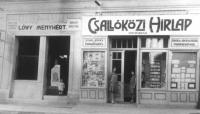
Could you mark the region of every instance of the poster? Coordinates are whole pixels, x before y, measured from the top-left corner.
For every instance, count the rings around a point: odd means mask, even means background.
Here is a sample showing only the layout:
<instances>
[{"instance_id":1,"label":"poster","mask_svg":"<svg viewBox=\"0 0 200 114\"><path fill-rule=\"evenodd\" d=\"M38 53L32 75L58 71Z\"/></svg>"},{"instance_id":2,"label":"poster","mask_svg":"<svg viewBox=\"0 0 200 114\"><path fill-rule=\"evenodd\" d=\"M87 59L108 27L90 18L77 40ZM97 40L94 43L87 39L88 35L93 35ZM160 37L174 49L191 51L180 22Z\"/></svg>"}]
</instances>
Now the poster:
<instances>
[{"instance_id":1,"label":"poster","mask_svg":"<svg viewBox=\"0 0 200 114\"><path fill-rule=\"evenodd\" d=\"M58 86L60 82L60 65L55 65L51 70L51 86Z\"/></svg>"},{"instance_id":2,"label":"poster","mask_svg":"<svg viewBox=\"0 0 200 114\"><path fill-rule=\"evenodd\" d=\"M82 86L87 87L105 87L105 53L101 51L85 51L83 54L83 64L82 81Z\"/></svg>"},{"instance_id":3,"label":"poster","mask_svg":"<svg viewBox=\"0 0 200 114\"><path fill-rule=\"evenodd\" d=\"M196 89L196 62L197 57L196 53L192 52L174 52L172 58L172 64L171 85L171 89L179 89L183 90L192 89ZM174 86L175 82L177 86L176 87ZM178 62L173 62L175 61L180 61ZM177 65L176 67L174 66Z\"/></svg>"}]
</instances>

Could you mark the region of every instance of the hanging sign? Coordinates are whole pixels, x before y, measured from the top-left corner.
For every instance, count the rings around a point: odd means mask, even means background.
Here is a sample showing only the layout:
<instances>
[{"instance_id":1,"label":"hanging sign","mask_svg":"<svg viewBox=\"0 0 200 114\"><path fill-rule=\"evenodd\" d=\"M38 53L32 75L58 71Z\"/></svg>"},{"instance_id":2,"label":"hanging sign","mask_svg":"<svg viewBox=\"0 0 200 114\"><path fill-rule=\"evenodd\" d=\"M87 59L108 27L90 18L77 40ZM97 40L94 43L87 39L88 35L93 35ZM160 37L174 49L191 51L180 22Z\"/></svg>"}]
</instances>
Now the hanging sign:
<instances>
[{"instance_id":1,"label":"hanging sign","mask_svg":"<svg viewBox=\"0 0 200 114\"><path fill-rule=\"evenodd\" d=\"M87 16L82 18L83 22L82 27L82 34L85 35L200 35L200 33L198 29L200 25L200 20L199 22L200 16L198 15L168 15L162 16L164 15L160 15L156 16L100 16L92 17Z\"/></svg>"}]
</instances>

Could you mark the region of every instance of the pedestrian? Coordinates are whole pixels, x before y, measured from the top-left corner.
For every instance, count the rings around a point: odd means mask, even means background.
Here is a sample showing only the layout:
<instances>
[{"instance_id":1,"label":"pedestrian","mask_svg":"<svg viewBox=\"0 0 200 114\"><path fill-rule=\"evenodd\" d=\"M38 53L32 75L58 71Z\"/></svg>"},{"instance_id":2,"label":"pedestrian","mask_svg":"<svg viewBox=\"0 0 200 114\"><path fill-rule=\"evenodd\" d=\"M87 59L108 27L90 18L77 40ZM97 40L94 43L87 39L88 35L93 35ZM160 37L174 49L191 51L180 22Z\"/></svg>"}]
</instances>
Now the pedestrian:
<instances>
[{"instance_id":1,"label":"pedestrian","mask_svg":"<svg viewBox=\"0 0 200 114\"><path fill-rule=\"evenodd\" d=\"M111 75L110 86L111 99L111 103L115 103L115 97L117 85L117 78L116 69L114 66L113 71Z\"/></svg>"},{"instance_id":2,"label":"pedestrian","mask_svg":"<svg viewBox=\"0 0 200 114\"><path fill-rule=\"evenodd\" d=\"M134 72L132 70L131 72L130 85L130 91L131 99L131 103L135 102L135 96L136 92L135 94L136 90L136 76Z\"/></svg>"}]
</instances>

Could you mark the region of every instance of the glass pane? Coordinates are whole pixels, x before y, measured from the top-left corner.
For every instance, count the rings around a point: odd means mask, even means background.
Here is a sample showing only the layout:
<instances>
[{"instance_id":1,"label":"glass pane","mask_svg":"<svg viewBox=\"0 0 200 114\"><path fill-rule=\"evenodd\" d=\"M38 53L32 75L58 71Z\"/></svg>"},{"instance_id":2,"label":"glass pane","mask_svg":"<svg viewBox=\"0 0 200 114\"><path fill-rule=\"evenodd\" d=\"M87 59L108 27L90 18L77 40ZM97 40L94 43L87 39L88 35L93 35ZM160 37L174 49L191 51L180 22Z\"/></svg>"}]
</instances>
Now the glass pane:
<instances>
[{"instance_id":1,"label":"glass pane","mask_svg":"<svg viewBox=\"0 0 200 114\"><path fill-rule=\"evenodd\" d=\"M118 52L118 56L117 59L121 59L121 52Z\"/></svg>"},{"instance_id":2,"label":"glass pane","mask_svg":"<svg viewBox=\"0 0 200 114\"><path fill-rule=\"evenodd\" d=\"M83 55L83 64L82 81L82 86L91 87L105 87L105 54L104 52L100 52L96 51L98 52L84 52Z\"/></svg>"},{"instance_id":3,"label":"glass pane","mask_svg":"<svg viewBox=\"0 0 200 114\"><path fill-rule=\"evenodd\" d=\"M19 40L19 54L22 55L38 55L39 53L39 37L20 37Z\"/></svg>"},{"instance_id":4,"label":"glass pane","mask_svg":"<svg viewBox=\"0 0 200 114\"><path fill-rule=\"evenodd\" d=\"M38 62L38 57L36 56L37 57L31 56L20 56L18 57L18 61L17 74L16 79L21 79L32 80L36 80L37 78Z\"/></svg>"},{"instance_id":5,"label":"glass pane","mask_svg":"<svg viewBox=\"0 0 200 114\"><path fill-rule=\"evenodd\" d=\"M130 39L128 39L128 48L132 48L132 40Z\"/></svg>"},{"instance_id":6,"label":"glass pane","mask_svg":"<svg viewBox=\"0 0 200 114\"><path fill-rule=\"evenodd\" d=\"M122 40L122 48L127 48L127 40Z\"/></svg>"},{"instance_id":7,"label":"glass pane","mask_svg":"<svg viewBox=\"0 0 200 114\"><path fill-rule=\"evenodd\" d=\"M22 37L17 37L17 39L19 42L18 55L17 60L16 73L16 79L29 80L37 80L38 67L38 63L39 47L40 37L36 36L24 36Z\"/></svg>"},{"instance_id":8,"label":"glass pane","mask_svg":"<svg viewBox=\"0 0 200 114\"><path fill-rule=\"evenodd\" d=\"M166 53L164 52L143 52L142 55L142 74L141 72L142 76L141 75L142 79L142 83L141 81L142 88L162 88L166 86L166 81L165 83L166 77Z\"/></svg>"},{"instance_id":9,"label":"glass pane","mask_svg":"<svg viewBox=\"0 0 200 114\"><path fill-rule=\"evenodd\" d=\"M164 38L164 48L168 48L168 38Z\"/></svg>"},{"instance_id":10,"label":"glass pane","mask_svg":"<svg viewBox=\"0 0 200 114\"><path fill-rule=\"evenodd\" d=\"M132 39L130 38L125 38L117 39L113 39L112 38L111 43L112 41L111 46L112 44L111 48L137 48L137 37L133 37Z\"/></svg>"},{"instance_id":11,"label":"glass pane","mask_svg":"<svg viewBox=\"0 0 200 114\"><path fill-rule=\"evenodd\" d=\"M133 44L133 48L137 48L137 39L135 38L136 39L132 39Z\"/></svg>"},{"instance_id":12,"label":"glass pane","mask_svg":"<svg viewBox=\"0 0 200 114\"><path fill-rule=\"evenodd\" d=\"M113 59L117 59L117 53L115 52L113 52L113 57L112 55Z\"/></svg>"},{"instance_id":13,"label":"glass pane","mask_svg":"<svg viewBox=\"0 0 200 114\"><path fill-rule=\"evenodd\" d=\"M117 48L121 48L122 47L121 44L121 40L118 39L117 42Z\"/></svg>"},{"instance_id":14,"label":"glass pane","mask_svg":"<svg viewBox=\"0 0 200 114\"><path fill-rule=\"evenodd\" d=\"M117 47L116 44L116 40L112 39L112 48L116 48Z\"/></svg>"},{"instance_id":15,"label":"glass pane","mask_svg":"<svg viewBox=\"0 0 200 114\"><path fill-rule=\"evenodd\" d=\"M145 38L141 38L141 47L144 48L146 47L146 39Z\"/></svg>"},{"instance_id":16,"label":"glass pane","mask_svg":"<svg viewBox=\"0 0 200 114\"><path fill-rule=\"evenodd\" d=\"M172 57L171 70L171 89L178 89L185 90L192 89L196 89L196 70L197 60L197 56L195 52L174 52Z\"/></svg>"},{"instance_id":17,"label":"glass pane","mask_svg":"<svg viewBox=\"0 0 200 114\"><path fill-rule=\"evenodd\" d=\"M160 37L162 38L156 37L149 37L151 38L148 37L146 38L141 38L141 47L144 48L167 48L168 46L168 38L166 37Z\"/></svg>"},{"instance_id":18,"label":"glass pane","mask_svg":"<svg viewBox=\"0 0 200 114\"><path fill-rule=\"evenodd\" d=\"M121 81L121 60L113 60L113 64L112 69L116 68L116 73L118 76L118 81Z\"/></svg>"}]
</instances>

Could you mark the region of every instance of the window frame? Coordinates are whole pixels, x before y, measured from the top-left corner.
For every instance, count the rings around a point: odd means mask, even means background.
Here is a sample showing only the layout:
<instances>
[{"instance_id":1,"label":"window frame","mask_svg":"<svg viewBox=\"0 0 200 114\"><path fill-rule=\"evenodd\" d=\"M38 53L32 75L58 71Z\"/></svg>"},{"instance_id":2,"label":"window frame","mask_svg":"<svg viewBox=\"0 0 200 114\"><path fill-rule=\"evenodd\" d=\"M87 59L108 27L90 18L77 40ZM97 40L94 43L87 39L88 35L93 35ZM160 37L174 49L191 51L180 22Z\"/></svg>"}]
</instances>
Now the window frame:
<instances>
[{"instance_id":1,"label":"window frame","mask_svg":"<svg viewBox=\"0 0 200 114\"><path fill-rule=\"evenodd\" d=\"M18 43L14 46L18 49L15 50L17 51L16 54L16 58L15 62L16 60L15 64L16 62L15 69L15 75L14 80L17 81L38 81L39 62L40 56L40 49L41 37L39 36L15 36L17 42L15 43ZM24 78L17 78L19 77L17 71L18 73L19 58L20 54L19 53L19 39L22 38L29 39L29 38L38 40L38 42L36 41L38 43L37 46L38 46L37 55L22 54L21 56L30 56L32 57L35 56L33 57L37 56L37 68L34 70L36 70L34 78L30 79Z\"/></svg>"},{"instance_id":2,"label":"window frame","mask_svg":"<svg viewBox=\"0 0 200 114\"><path fill-rule=\"evenodd\" d=\"M157 49L153 50L147 49L149 50L146 49L142 49L144 50L140 50L140 56L141 60L139 64L140 64L140 71L139 69L140 79L139 83L140 87L139 85L140 89L145 90L167 90L168 86L168 74L169 76L168 70L168 66L169 54L168 50ZM143 58L142 57L142 53L144 53L145 52L150 52L148 53L155 52L165 52L166 54L166 67L165 65L166 69L166 73L165 76L166 74L165 81L165 87L161 88L142 88L142 62Z\"/></svg>"},{"instance_id":3,"label":"window frame","mask_svg":"<svg viewBox=\"0 0 200 114\"><path fill-rule=\"evenodd\" d=\"M199 79L199 71L200 73L199 68L200 68L199 65L200 60L198 58L200 57L200 53L199 50L195 49L192 50L190 49L183 50L179 49L175 49L171 50L169 54L170 56L170 58L168 62L169 66L168 73L169 71L168 81L169 79L168 85L168 89L171 91L198 91L199 89L199 83L200 85L199 81L200 77ZM172 55L175 51L175 53L180 53L178 52L183 53L196 53L196 63L197 61L196 68L196 74L195 72L196 76L196 88L194 89L172 89L171 86L171 77L172 73L171 71L172 65L171 63L172 59Z\"/></svg>"}]
</instances>

